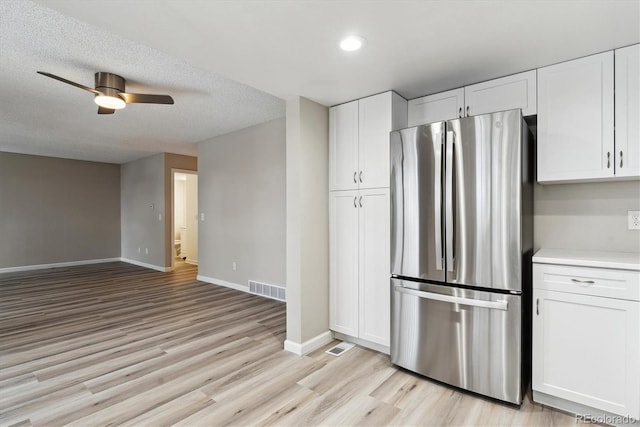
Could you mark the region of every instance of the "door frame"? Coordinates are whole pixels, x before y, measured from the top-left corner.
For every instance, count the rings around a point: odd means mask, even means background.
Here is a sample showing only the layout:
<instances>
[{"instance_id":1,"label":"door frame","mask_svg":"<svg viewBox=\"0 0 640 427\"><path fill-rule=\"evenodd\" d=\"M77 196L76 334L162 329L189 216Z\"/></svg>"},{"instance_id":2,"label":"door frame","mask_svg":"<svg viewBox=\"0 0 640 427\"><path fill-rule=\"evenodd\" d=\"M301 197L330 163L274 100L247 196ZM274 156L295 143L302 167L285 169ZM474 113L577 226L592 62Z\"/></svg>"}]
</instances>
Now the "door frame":
<instances>
[{"instance_id":1,"label":"door frame","mask_svg":"<svg viewBox=\"0 0 640 427\"><path fill-rule=\"evenodd\" d=\"M198 171L183 169L175 168L171 168L171 208L170 212L171 232L170 245L169 249L171 253L171 269L173 270L175 267L175 256L174 258L173 253L175 242L175 222L174 218L175 210L175 177L176 173L194 175L198 176ZM199 235L198 238L199 241Z\"/></svg>"}]
</instances>

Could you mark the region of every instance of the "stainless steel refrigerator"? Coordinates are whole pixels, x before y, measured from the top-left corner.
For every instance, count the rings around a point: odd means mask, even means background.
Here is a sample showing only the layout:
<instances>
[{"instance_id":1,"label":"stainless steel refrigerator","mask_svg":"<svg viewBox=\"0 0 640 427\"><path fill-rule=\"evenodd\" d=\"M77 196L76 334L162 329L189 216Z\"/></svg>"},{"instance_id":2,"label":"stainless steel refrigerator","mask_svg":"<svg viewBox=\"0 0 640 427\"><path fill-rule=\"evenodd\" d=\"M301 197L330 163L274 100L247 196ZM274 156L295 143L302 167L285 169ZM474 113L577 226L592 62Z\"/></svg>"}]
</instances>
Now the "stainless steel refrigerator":
<instances>
[{"instance_id":1,"label":"stainless steel refrigerator","mask_svg":"<svg viewBox=\"0 0 640 427\"><path fill-rule=\"evenodd\" d=\"M418 126L391 132L391 363L442 382L511 403L520 404L529 376L531 262L533 231L533 172L532 137L519 109Z\"/></svg>"}]
</instances>

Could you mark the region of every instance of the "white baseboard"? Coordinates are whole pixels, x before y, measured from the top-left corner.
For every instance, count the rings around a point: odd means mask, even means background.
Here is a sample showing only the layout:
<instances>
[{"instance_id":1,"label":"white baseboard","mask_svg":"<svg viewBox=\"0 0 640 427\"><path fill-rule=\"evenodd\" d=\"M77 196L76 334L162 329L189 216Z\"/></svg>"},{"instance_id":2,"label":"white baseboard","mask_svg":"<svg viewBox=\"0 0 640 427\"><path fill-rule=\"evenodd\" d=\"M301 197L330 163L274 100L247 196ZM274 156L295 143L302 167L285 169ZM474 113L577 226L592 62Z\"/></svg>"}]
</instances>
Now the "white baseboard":
<instances>
[{"instance_id":1,"label":"white baseboard","mask_svg":"<svg viewBox=\"0 0 640 427\"><path fill-rule=\"evenodd\" d=\"M334 337L337 339L348 342L353 343L359 346L371 349L387 355L391 354L390 353L390 347L362 339L337 332L334 332Z\"/></svg>"},{"instance_id":2,"label":"white baseboard","mask_svg":"<svg viewBox=\"0 0 640 427\"><path fill-rule=\"evenodd\" d=\"M123 257L118 259L120 261L139 266L151 269L162 272L169 272L173 270L173 267L167 267L159 266L139 261Z\"/></svg>"},{"instance_id":3,"label":"white baseboard","mask_svg":"<svg viewBox=\"0 0 640 427\"><path fill-rule=\"evenodd\" d=\"M538 403L571 413L576 415L576 422L578 425L578 416L586 417L584 415L595 418L594 422L601 424L617 425L629 425L638 422L637 414L635 414L635 418L626 413L620 414L616 414L611 412L598 409L562 398L534 390L532 390L532 397L534 402ZM584 424L592 422L588 421L583 421Z\"/></svg>"},{"instance_id":4,"label":"white baseboard","mask_svg":"<svg viewBox=\"0 0 640 427\"><path fill-rule=\"evenodd\" d=\"M121 260L120 256L115 258L96 259L75 261L55 263L45 264L29 265L12 267L8 267L0 268L0 273L6 273L36 270L55 268L74 266L112 262L117 262Z\"/></svg>"},{"instance_id":5,"label":"white baseboard","mask_svg":"<svg viewBox=\"0 0 640 427\"><path fill-rule=\"evenodd\" d=\"M197 275L197 280L212 284L218 285L245 292L249 293L249 287L245 285L242 285L222 280L201 275Z\"/></svg>"},{"instance_id":6,"label":"white baseboard","mask_svg":"<svg viewBox=\"0 0 640 427\"><path fill-rule=\"evenodd\" d=\"M295 354L300 356L305 355L329 343L333 340L333 336L331 331L326 331L300 344L289 340L285 340L284 345L284 350Z\"/></svg>"}]
</instances>

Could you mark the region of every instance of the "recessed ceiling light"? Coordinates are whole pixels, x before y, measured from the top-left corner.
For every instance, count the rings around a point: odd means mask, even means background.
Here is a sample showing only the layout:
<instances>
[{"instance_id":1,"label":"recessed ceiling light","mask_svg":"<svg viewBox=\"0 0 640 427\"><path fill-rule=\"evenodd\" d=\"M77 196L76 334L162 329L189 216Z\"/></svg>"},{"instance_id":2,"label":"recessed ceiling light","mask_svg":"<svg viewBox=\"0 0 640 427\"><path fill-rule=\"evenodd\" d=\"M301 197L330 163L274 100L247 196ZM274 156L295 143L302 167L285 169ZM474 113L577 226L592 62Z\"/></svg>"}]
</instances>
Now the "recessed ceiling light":
<instances>
[{"instance_id":1,"label":"recessed ceiling light","mask_svg":"<svg viewBox=\"0 0 640 427\"><path fill-rule=\"evenodd\" d=\"M363 45L365 41L362 37L356 36L349 36L341 40L340 44L340 48L345 51L355 51L360 49Z\"/></svg>"}]
</instances>

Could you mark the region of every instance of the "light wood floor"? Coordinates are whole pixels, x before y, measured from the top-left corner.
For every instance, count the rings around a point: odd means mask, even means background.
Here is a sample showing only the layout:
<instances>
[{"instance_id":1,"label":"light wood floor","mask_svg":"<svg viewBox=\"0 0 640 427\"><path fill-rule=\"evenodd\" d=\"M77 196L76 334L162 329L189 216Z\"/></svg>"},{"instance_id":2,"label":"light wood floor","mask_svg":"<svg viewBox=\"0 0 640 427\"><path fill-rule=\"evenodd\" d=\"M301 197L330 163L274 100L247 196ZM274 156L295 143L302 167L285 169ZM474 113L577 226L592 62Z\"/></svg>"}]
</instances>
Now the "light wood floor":
<instances>
[{"instance_id":1,"label":"light wood floor","mask_svg":"<svg viewBox=\"0 0 640 427\"><path fill-rule=\"evenodd\" d=\"M0 275L0 425L35 425L39 426L168 425L195 426L302 425L576 425L573 417L526 401L520 410L448 388L391 366L388 356L357 347L337 358L323 353L328 346L302 358L282 350L285 333L285 304L195 280L196 268L184 264L171 273L161 273L122 263L105 264Z\"/></svg>"}]
</instances>

